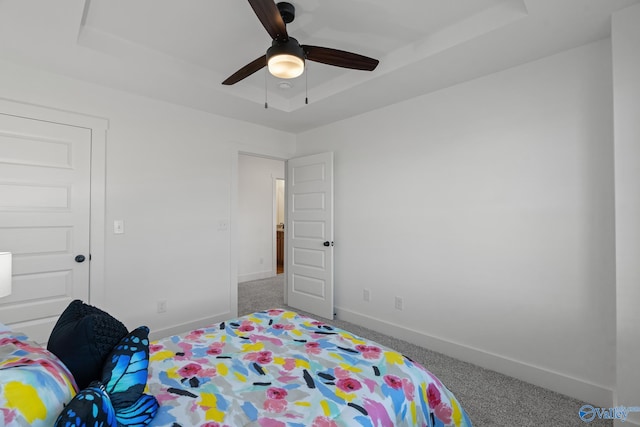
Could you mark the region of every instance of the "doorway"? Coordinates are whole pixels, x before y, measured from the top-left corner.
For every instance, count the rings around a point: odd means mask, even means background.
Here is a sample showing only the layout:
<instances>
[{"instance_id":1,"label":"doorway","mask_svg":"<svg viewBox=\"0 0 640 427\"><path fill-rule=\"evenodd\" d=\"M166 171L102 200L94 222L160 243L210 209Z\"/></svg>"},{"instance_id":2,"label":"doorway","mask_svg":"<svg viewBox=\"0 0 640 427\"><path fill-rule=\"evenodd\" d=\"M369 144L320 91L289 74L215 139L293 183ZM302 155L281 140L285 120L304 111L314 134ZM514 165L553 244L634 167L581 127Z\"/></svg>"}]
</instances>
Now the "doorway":
<instances>
[{"instance_id":1,"label":"doorway","mask_svg":"<svg viewBox=\"0 0 640 427\"><path fill-rule=\"evenodd\" d=\"M274 277L281 273L278 267L281 259L282 272L284 269L284 186L285 164L283 160L240 153L238 157L238 189L237 212L238 264L237 262L238 282L243 282ZM279 235L282 239L281 245L277 242ZM282 257L278 257L279 247L282 252Z\"/></svg>"},{"instance_id":2,"label":"doorway","mask_svg":"<svg viewBox=\"0 0 640 427\"><path fill-rule=\"evenodd\" d=\"M277 276L277 221L277 201L277 178L285 177L284 218L284 267L283 280L285 304L327 318L334 318L333 295L333 153L329 152L292 159L285 161L257 155L237 153L234 159L237 180L232 186L232 217L237 225L232 227L232 242L237 242L232 251L232 276L236 285L231 290L231 307L238 306L238 283ZM245 272L246 266L260 254L255 252L264 248L262 240L254 242L250 239L265 232L273 237L266 245L272 247L270 252L273 257L273 269L267 274L259 272L255 274ZM251 228L258 218L262 218L265 210L270 212L265 226ZM251 205L258 199L271 209L254 209ZM269 162L281 169L275 173L264 171ZM297 218L296 212L304 215ZM265 260L260 256L260 265ZM264 191L265 181L268 187ZM296 296L291 301L289 296Z\"/></svg>"}]
</instances>

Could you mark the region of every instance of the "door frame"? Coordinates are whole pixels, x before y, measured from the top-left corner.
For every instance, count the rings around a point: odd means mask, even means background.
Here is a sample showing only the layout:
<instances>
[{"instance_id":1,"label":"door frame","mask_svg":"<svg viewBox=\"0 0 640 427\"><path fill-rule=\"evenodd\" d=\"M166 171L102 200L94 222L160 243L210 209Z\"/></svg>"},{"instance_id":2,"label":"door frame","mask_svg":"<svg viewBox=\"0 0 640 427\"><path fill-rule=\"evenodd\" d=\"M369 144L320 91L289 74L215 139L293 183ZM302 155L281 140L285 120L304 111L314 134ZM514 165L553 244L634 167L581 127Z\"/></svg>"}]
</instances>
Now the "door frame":
<instances>
[{"instance_id":1,"label":"door frame","mask_svg":"<svg viewBox=\"0 0 640 427\"><path fill-rule=\"evenodd\" d=\"M91 133L90 209L90 222L89 243L90 253L89 276L89 303L93 305L105 305L105 236L106 174L106 136L109 125L108 119L32 104L4 98L0 98L0 113L13 116L34 119L89 129Z\"/></svg>"}]
</instances>

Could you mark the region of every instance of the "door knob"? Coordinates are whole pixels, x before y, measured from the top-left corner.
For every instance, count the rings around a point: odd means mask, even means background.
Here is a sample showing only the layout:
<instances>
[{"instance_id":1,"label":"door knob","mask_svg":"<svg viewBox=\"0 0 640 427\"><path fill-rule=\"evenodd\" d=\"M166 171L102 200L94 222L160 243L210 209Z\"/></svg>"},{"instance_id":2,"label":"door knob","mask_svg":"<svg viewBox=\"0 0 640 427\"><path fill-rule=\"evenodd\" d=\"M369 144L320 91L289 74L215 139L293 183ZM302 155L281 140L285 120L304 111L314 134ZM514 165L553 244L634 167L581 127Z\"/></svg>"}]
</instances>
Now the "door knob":
<instances>
[{"instance_id":1,"label":"door knob","mask_svg":"<svg viewBox=\"0 0 640 427\"><path fill-rule=\"evenodd\" d=\"M79 263L81 263L85 261L86 257L83 255L78 255L75 257L75 261Z\"/></svg>"},{"instance_id":2,"label":"door knob","mask_svg":"<svg viewBox=\"0 0 640 427\"><path fill-rule=\"evenodd\" d=\"M333 246L333 242L326 241L322 244L326 247Z\"/></svg>"}]
</instances>

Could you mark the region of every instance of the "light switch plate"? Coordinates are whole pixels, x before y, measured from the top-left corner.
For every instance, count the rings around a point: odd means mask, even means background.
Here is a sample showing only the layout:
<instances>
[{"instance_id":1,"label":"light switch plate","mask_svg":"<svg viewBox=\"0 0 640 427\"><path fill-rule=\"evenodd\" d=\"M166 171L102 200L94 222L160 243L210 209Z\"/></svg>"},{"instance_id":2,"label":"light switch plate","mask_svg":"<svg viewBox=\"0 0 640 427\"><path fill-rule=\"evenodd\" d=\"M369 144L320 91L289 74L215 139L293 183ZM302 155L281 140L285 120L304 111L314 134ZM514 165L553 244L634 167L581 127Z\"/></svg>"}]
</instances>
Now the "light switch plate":
<instances>
[{"instance_id":1,"label":"light switch plate","mask_svg":"<svg viewBox=\"0 0 640 427\"><path fill-rule=\"evenodd\" d=\"M114 220L114 228L113 230L114 234L124 234L124 221L122 220Z\"/></svg>"}]
</instances>

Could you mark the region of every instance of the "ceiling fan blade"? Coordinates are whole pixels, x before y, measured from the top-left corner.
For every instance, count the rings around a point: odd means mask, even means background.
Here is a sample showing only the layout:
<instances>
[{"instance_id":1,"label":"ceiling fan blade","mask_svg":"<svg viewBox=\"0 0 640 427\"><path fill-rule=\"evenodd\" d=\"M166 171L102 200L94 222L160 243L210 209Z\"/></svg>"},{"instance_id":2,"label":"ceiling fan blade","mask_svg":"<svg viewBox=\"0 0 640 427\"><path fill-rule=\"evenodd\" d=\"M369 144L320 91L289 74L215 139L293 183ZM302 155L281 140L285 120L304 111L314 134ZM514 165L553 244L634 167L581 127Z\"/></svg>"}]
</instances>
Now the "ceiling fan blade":
<instances>
[{"instance_id":1,"label":"ceiling fan blade","mask_svg":"<svg viewBox=\"0 0 640 427\"><path fill-rule=\"evenodd\" d=\"M272 39L284 41L288 39L288 36L285 23L276 5L273 0L248 0L255 13L264 27L270 35Z\"/></svg>"},{"instance_id":2,"label":"ceiling fan blade","mask_svg":"<svg viewBox=\"0 0 640 427\"><path fill-rule=\"evenodd\" d=\"M259 70L266 66L267 62L266 55L263 55L240 69L233 74L221 83L224 85L232 85L248 77Z\"/></svg>"},{"instance_id":3,"label":"ceiling fan blade","mask_svg":"<svg viewBox=\"0 0 640 427\"><path fill-rule=\"evenodd\" d=\"M372 71L376 68L379 63L379 61L375 59L361 55L340 50L316 46L302 45L302 47L306 54L306 59L317 62L340 67L359 70Z\"/></svg>"}]
</instances>

